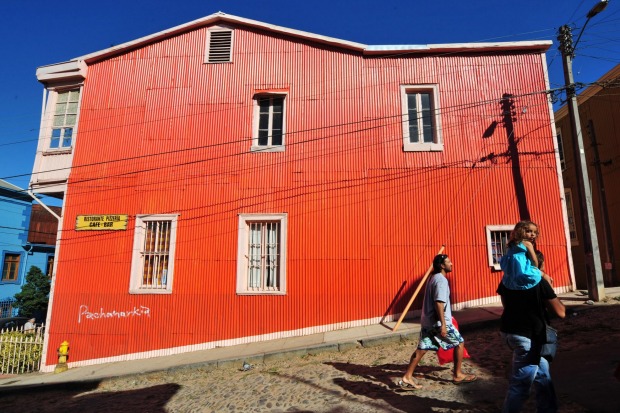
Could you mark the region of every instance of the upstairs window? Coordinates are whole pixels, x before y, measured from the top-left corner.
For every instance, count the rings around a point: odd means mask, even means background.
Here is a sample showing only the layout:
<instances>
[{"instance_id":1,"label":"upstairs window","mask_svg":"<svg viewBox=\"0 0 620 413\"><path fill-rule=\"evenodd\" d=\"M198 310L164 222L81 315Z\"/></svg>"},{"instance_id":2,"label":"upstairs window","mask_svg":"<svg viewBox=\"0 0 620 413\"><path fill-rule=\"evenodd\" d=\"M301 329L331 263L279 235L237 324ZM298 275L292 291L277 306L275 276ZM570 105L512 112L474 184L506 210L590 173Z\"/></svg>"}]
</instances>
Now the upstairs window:
<instances>
[{"instance_id":1,"label":"upstairs window","mask_svg":"<svg viewBox=\"0 0 620 413\"><path fill-rule=\"evenodd\" d=\"M287 214L239 214L237 286L237 294L286 294L286 253L287 231Z\"/></svg>"},{"instance_id":2,"label":"upstairs window","mask_svg":"<svg viewBox=\"0 0 620 413\"><path fill-rule=\"evenodd\" d=\"M441 131L441 121L439 113L438 89L437 85L403 85L401 88L403 127L403 149L406 151L439 151L443 150L443 145Z\"/></svg>"},{"instance_id":3,"label":"upstairs window","mask_svg":"<svg viewBox=\"0 0 620 413\"><path fill-rule=\"evenodd\" d=\"M233 31L229 29L219 28L208 29L207 40L206 63L225 63L232 62L232 53Z\"/></svg>"},{"instance_id":4,"label":"upstairs window","mask_svg":"<svg viewBox=\"0 0 620 413\"><path fill-rule=\"evenodd\" d=\"M53 116L50 146L51 149L62 148L70 148L73 142L75 126L77 121L80 93L80 89L71 90L58 92Z\"/></svg>"},{"instance_id":5,"label":"upstairs window","mask_svg":"<svg viewBox=\"0 0 620 413\"><path fill-rule=\"evenodd\" d=\"M2 282L17 282L18 280L20 262L21 258L21 254L15 253L5 253L3 262L2 271Z\"/></svg>"},{"instance_id":6,"label":"upstairs window","mask_svg":"<svg viewBox=\"0 0 620 413\"><path fill-rule=\"evenodd\" d=\"M252 151L262 151L271 152L284 150L285 126L285 96L277 94L262 94L255 96L254 102L253 136Z\"/></svg>"},{"instance_id":7,"label":"upstairs window","mask_svg":"<svg viewBox=\"0 0 620 413\"><path fill-rule=\"evenodd\" d=\"M514 229L514 225L488 225L486 229L488 260L489 266L496 270L501 270L500 265L500 258L507 252L507 245L510 238L510 232Z\"/></svg>"},{"instance_id":8,"label":"upstairs window","mask_svg":"<svg viewBox=\"0 0 620 413\"><path fill-rule=\"evenodd\" d=\"M174 260L176 245L177 215L138 215L136 219L132 265L130 292L140 294L152 294L171 293L174 270Z\"/></svg>"}]
</instances>

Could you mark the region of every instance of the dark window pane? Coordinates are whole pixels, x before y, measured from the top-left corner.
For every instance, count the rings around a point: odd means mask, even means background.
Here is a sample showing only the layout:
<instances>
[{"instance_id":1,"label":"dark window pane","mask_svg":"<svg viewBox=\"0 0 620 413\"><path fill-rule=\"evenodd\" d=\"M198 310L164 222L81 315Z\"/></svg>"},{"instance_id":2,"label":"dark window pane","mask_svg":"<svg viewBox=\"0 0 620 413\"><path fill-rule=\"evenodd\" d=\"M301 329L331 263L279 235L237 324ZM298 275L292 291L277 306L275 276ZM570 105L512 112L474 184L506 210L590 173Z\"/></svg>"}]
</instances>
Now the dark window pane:
<instances>
[{"instance_id":1,"label":"dark window pane","mask_svg":"<svg viewBox=\"0 0 620 413\"><path fill-rule=\"evenodd\" d=\"M262 130L267 130L269 126L269 118L268 114L261 114L259 117L259 129Z\"/></svg>"},{"instance_id":2,"label":"dark window pane","mask_svg":"<svg viewBox=\"0 0 620 413\"><path fill-rule=\"evenodd\" d=\"M424 125L423 130L423 138L425 143L432 143L434 142L433 137L432 129L430 126Z\"/></svg>"},{"instance_id":3,"label":"dark window pane","mask_svg":"<svg viewBox=\"0 0 620 413\"><path fill-rule=\"evenodd\" d=\"M268 145L268 140L269 134L267 130L259 130L258 143L260 146L264 146Z\"/></svg>"},{"instance_id":4,"label":"dark window pane","mask_svg":"<svg viewBox=\"0 0 620 413\"><path fill-rule=\"evenodd\" d=\"M423 126L423 134L424 142L428 143L432 143L434 141L433 138L432 115L431 117L430 111L425 111L422 118Z\"/></svg>"},{"instance_id":5,"label":"dark window pane","mask_svg":"<svg viewBox=\"0 0 620 413\"><path fill-rule=\"evenodd\" d=\"M432 119L433 115L432 111L430 94L426 93L420 94L421 99L422 113L421 113L423 129L423 141L426 143L431 143L434 141L433 136L433 130Z\"/></svg>"},{"instance_id":6,"label":"dark window pane","mask_svg":"<svg viewBox=\"0 0 620 413\"><path fill-rule=\"evenodd\" d=\"M273 115L272 128L275 129L282 129L283 121L283 117L282 113L274 113Z\"/></svg>"},{"instance_id":7,"label":"dark window pane","mask_svg":"<svg viewBox=\"0 0 620 413\"><path fill-rule=\"evenodd\" d=\"M274 113L276 112L281 113L283 109L283 98L274 98L273 101L273 109Z\"/></svg>"},{"instance_id":8,"label":"dark window pane","mask_svg":"<svg viewBox=\"0 0 620 413\"><path fill-rule=\"evenodd\" d=\"M276 146L277 145L282 145L282 130L280 129L274 129L272 135L272 145Z\"/></svg>"},{"instance_id":9,"label":"dark window pane","mask_svg":"<svg viewBox=\"0 0 620 413\"><path fill-rule=\"evenodd\" d=\"M410 143L416 143L419 141L419 137L417 123L410 123L409 128L409 139Z\"/></svg>"},{"instance_id":10,"label":"dark window pane","mask_svg":"<svg viewBox=\"0 0 620 413\"><path fill-rule=\"evenodd\" d=\"M411 94L411 93L407 95L407 100L408 108L411 109L415 109L416 107L416 94Z\"/></svg>"},{"instance_id":11,"label":"dark window pane","mask_svg":"<svg viewBox=\"0 0 620 413\"><path fill-rule=\"evenodd\" d=\"M420 94L421 98L421 104L422 108L420 108L424 111L430 110L431 106L430 105L430 94L426 93L422 93Z\"/></svg>"},{"instance_id":12,"label":"dark window pane","mask_svg":"<svg viewBox=\"0 0 620 413\"><path fill-rule=\"evenodd\" d=\"M418 114L417 110L413 109L409 109L409 130L410 142L418 142L419 140L418 121Z\"/></svg>"},{"instance_id":13,"label":"dark window pane","mask_svg":"<svg viewBox=\"0 0 620 413\"><path fill-rule=\"evenodd\" d=\"M268 98L259 98L259 101L260 113L268 113L269 111L270 103L270 99Z\"/></svg>"}]
</instances>

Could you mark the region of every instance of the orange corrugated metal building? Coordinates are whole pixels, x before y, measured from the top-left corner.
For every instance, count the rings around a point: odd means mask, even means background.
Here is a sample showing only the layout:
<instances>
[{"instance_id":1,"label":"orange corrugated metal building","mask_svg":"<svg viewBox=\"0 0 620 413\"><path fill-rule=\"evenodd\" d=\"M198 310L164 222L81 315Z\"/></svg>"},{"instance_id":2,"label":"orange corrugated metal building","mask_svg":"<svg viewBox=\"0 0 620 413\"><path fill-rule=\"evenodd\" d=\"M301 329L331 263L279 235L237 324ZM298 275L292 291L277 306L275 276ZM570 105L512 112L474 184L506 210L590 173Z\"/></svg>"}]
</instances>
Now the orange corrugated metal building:
<instances>
[{"instance_id":1,"label":"orange corrugated metal building","mask_svg":"<svg viewBox=\"0 0 620 413\"><path fill-rule=\"evenodd\" d=\"M70 341L72 365L147 357L344 328L398 318L442 243L456 265L450 279L455 308L499 301L495 291L502 274L491 260L507 231L518 219L530 217L541 225L540 247L559 291L572 289L573 280L557 154L554 141L544 54L551 42L531 42L410 46L367 46L219 13L141 39L55 65L40 67L37 74L47 91L32 188L64 199L43 370L56 364L55 348L64 340Z\"/></svg>"}]
</instances>

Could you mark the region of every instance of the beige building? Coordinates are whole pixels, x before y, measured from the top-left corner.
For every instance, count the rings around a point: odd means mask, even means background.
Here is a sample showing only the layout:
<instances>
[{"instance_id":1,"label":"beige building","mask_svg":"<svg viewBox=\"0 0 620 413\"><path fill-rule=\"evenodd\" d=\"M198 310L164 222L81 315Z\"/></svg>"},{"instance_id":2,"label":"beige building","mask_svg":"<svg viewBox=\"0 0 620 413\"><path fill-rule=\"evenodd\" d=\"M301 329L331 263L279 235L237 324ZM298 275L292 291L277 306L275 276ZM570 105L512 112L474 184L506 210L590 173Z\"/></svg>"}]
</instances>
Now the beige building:
<instances>
[{"instance_id":1,"label":"beige building","mask_svg":"<svg viewBox=\"0 0 620 413\"><path fill-rule=\"evenodd\" d=\"M605 287L620 285L620 274L618 270L620 261L620 65L617 65L594 84L581 91L578 97L579 112L588 167L588 177L590 183ZM559 151L566 196L570 234L577 287L581 289L587 288L586 266L581 217L586 216L580 205L580 198L575 161L575 147L567 105L555 112L555 119Z\"/></svg>"}]
</instances>

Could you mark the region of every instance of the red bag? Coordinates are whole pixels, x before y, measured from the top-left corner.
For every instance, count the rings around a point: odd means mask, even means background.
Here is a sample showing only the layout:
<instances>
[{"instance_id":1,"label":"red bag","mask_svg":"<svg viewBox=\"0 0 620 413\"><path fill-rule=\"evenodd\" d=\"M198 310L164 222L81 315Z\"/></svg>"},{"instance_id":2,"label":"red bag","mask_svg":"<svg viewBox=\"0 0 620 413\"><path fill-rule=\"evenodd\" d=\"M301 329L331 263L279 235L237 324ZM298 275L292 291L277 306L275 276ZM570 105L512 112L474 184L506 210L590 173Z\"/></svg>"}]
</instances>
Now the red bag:
<instances>
[{"instance_id":1,"label":"red bag","mask_svg":"<svg viewBox=\"0 0 620 413\"><path fill-rule=\"evenodd\" d=\"M444 350L440 348L437 352L438 361L440 365L448 363L453 362L453 355L454 349ZM466 348L465 347L463 350L463 358L471 358ZM458 331L458 325L456 319L452 316L452 323Z\"/></svg>"}]
</instances>

